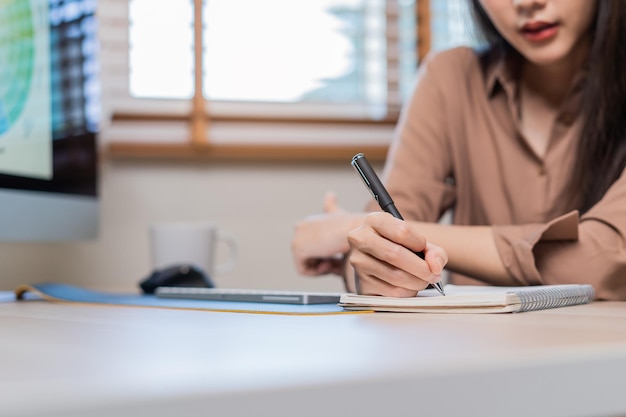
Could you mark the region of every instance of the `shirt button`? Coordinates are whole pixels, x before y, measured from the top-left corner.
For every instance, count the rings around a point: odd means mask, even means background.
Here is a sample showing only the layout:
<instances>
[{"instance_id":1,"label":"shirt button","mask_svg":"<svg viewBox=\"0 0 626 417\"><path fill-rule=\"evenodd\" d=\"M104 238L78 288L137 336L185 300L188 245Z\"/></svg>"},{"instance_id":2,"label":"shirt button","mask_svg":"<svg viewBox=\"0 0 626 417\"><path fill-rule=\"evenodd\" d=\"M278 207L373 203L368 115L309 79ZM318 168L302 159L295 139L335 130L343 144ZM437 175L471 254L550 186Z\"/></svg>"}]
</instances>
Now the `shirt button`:
<instances>
[{"instance_id":1,"label":"shirt button","mask_svg":"<svg viewBox=\"0 0 626 417\"><path fill-rule=\"evenodd\" d=\"M541 176L545 176L546 174L546 172L545 165L541 165L539 169L538 174Z\"/></svg>"}]
</instances>

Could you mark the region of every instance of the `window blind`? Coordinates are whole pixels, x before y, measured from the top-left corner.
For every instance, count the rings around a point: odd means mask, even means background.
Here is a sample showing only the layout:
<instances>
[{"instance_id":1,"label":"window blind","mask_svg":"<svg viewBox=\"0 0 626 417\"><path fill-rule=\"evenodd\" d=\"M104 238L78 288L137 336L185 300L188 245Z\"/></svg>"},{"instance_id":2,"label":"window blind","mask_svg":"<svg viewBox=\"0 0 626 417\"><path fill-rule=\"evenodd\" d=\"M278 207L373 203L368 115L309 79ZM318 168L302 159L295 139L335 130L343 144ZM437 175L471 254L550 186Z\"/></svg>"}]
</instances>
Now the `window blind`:
<instances>
[{"instance_id":1,"label":"window blind","mask_svg":"<svg viewBox=\"0 0 626 417\"><path fill-rule=\"evenodd\" d=\"M362 0L360 12L364 22L360 29L370 32L382 31L381 40L362 45L359 54L378 53L382 58L363 67L372 74L384 75L382 86L366 85L371 96L382 97L378 104L313 100L283 102L205 99L207 87L206 78L194 79L193 67L194 52L200 54L204 68L201 75L206 75L212 62L207 61L211 20L207 14L209 4L219 4L218 0L210 2L181 0L178 9L176 0L168 0L160 11L157 1L150 1L151 16L157 15L156 21L133 21L132 14L141 12L132 8L141 5L141 0L109 0L97 3L100 31L104 114L110 116L111 123L103 125L101 137L106 144L112 144L119 154L169 156L197 155L204 144L214 146L212 152L204 148L204 153L220 154L237 156L236 147L248 147L250 159L260 154L281 155L280 148L288 149L281 154L289 158L295 146L302 150L300 154L303 158L317 153L323 160L329 147L350 153L355 149L376 149L380 157L384 156L385 149L390 140L399 111L410 90L418 59L433 45L443 45L442 39L451 39L455 26L436 23L451 19L460 19L461 13L451 15L449 3L459 4L466 0L421 0L417 2L402 0ZM138 47L139 40L132 36L132 24L155 28L162 37L158 45L158 53L148 64L153 68L165 67L174 60L178 64L161 78L176 79L177 94L156 91L146 94L145 77L132 84L133 71L132 50ZM174 24L185 28L177 40L183 39L185 46L176 48L169 41L174 37L172 28ZM356 14L345 3L343 10L335 10L337 16ZM194 92L201 84L203 94L194 100ZM175 146L196 144L195 151ZM199 51L193 39L202 41ZM168 18L159 22L159 12ZM194 21L201 25L193 31Z\"/></svg>"}]
</instances>

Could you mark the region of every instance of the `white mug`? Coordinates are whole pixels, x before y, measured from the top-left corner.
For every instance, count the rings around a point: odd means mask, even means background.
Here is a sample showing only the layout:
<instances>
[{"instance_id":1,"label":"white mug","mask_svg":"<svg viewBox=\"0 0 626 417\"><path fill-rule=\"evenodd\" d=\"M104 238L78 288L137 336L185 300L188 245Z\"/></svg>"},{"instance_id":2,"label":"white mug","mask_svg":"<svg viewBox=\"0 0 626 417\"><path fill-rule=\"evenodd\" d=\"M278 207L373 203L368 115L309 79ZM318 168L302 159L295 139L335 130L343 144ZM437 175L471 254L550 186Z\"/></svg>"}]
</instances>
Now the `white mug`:
<instances>
[{"instance_id":1,"label":"white mug","mask_svg":"<svg viewBox=\"0 0 626 417\"><path fill-rule=\"evenodd\" d=\"M152 262L153 269L157 270L178 264L191 264L202 269L210 277L228 272L235 266L237 255L237 244L235 238L212 223L162 223L153 225L150 230ZM225 247L229 248L229 256L220 264L215 264L218 247Z\"/></svg>"}]
</instances>

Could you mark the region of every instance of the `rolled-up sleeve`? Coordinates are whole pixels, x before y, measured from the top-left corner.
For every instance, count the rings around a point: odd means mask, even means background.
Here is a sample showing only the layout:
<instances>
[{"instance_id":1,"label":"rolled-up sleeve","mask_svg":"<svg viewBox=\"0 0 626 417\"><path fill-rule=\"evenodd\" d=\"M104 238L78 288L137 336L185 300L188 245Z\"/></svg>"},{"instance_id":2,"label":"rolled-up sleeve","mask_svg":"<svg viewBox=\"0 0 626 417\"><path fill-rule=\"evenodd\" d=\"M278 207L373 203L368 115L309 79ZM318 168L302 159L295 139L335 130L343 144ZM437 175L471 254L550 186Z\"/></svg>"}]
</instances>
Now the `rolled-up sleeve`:
<instances>
[{"instance_id":1,"label":"rolled-up sleeve","mask_svg":"<svg viewBox=\"0 0 626 417\"><path fill-rule=\"evenodd\" d=\"M493 230L495 242L502 261L511 276L511 285L563 284L570 283L582 283L594 285L598 299L613 300L626 300L626 174L622 173L621 177L613 184L602 199L586 213L579 217L577 212L570 212L545 224L532 224L512 226L494 226Z\"/></svg>"}]
</instances>

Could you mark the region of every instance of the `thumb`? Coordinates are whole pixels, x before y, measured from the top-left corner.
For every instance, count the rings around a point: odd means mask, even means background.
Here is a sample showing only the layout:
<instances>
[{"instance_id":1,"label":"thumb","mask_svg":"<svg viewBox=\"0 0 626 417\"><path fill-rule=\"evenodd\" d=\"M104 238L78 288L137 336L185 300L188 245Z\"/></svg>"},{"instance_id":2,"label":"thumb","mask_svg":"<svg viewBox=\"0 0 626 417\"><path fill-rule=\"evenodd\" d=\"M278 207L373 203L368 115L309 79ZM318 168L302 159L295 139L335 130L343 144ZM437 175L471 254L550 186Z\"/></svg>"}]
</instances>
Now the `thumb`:
<instances>
[{"instance_id":1,"label":"thumb","mask_svg":"<svg viewBox=\"0 0 626 417\"><path fill-rule=\"evenodd\" d=\"M324 212L327 213L333 213L337 212L342 211L342 210L337 203L336 195L332 191L328 191L330 192L327 192L324 198Z\"/></svg>"},{"instance_id":2,"label":"thumb","mask_svg":"<svg viewBox=\"0 0 626 417\"><path fill-rule=\"evenodd\" d=\"M448 261L448 256L445 250L438 246L431 243L427 243L425 253L425 259L428 264L430 269L432 273L437 275L441 274L444 268Z\"/></svg>"}]
</instances>

